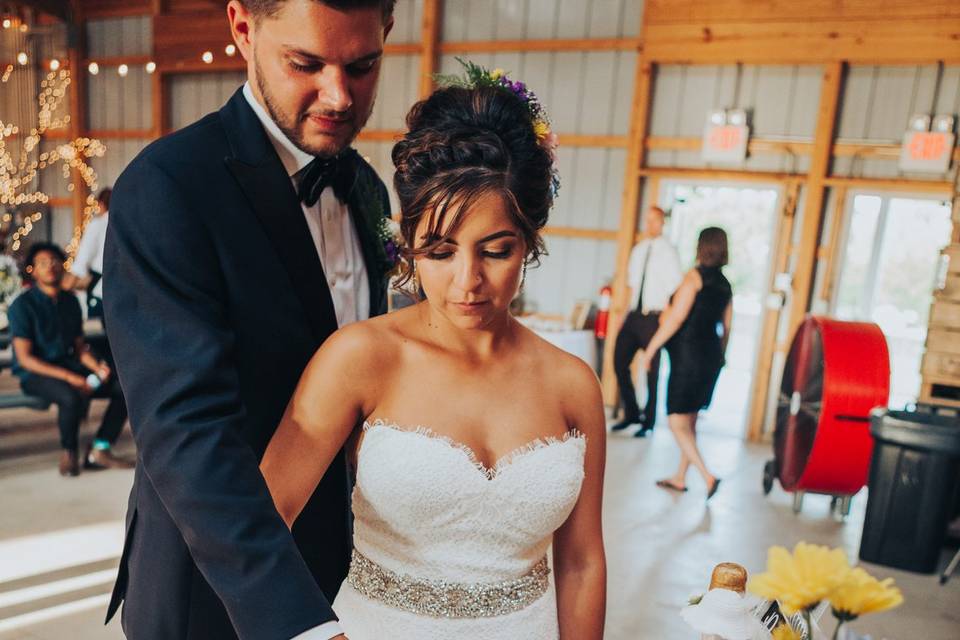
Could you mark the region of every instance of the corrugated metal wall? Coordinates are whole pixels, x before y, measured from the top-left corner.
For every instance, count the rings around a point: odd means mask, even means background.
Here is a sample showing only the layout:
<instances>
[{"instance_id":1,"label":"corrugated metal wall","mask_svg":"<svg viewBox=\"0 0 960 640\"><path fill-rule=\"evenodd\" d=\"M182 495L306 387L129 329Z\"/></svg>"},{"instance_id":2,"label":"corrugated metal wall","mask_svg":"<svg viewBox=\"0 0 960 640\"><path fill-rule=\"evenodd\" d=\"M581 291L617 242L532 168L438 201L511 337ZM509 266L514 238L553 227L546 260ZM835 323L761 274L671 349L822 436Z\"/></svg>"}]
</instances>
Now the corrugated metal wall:
<instances>
[{"instance_id":1,"label":"corrugated metal wall","mask_svg":"<svg viewBox=\"0 0 960 640\"><path fill-rule=\"evenodd\" d=\"M955 116L960 112L960 66L939 67L935 65L882 67L878 66L854 65L848 70L838 126L838 138L842 141L864 141L900 144L912 114L951 114ZM900 177L914 177L924 179L943 179L947 176L902 174L898 168L896 159L863 158L855 156L835 159L833 173L840 176L877 178Z\"/></svg>"},{"instance_id":2,"label":"corrugated metal wall","mask_svg":"<svg viewBox=\"0 0 960 640\"><path fill-rule=\"evenodd\" d=\"M818 66L709 65L692 66L680 65L661 65L656 71L650 128L650 136L702 137L708 112L717 108L741 108L747 110L751 118L751 134L756 137L813 140L822 71ZM795 172L805 172L809 164L808 157L765 153L749 157L743 167L749 170ZM649 166L686 167L706 167L699 151L651 150L646 158Z\"/></svg>"}]
</instances>

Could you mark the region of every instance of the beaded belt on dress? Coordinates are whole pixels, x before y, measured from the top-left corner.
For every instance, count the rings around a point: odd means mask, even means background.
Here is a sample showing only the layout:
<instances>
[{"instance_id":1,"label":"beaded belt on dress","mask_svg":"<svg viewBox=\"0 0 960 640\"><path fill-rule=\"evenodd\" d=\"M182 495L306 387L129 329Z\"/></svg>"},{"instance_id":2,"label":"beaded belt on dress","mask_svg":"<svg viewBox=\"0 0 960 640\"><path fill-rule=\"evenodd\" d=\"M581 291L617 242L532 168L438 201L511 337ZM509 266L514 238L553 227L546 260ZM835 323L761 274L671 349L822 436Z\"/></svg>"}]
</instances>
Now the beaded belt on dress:
<instances>
[{"instance_id":1,"label":"beaded belt on dress","mask_svg":"<svg viewBox=\"0 0 960 640\"><path fill-rule=\"evenodd\" d=\"M354 549L347 581L361 594L390 606L421 615L439 618L477 618L498 616L521 610L531 604L544 594L548 587L549 570L546 557L542 558L528 573L516 579L494 583L465 584L436 580L419 579L395 573L370 560Z\"/></svg>"}]
</instances>

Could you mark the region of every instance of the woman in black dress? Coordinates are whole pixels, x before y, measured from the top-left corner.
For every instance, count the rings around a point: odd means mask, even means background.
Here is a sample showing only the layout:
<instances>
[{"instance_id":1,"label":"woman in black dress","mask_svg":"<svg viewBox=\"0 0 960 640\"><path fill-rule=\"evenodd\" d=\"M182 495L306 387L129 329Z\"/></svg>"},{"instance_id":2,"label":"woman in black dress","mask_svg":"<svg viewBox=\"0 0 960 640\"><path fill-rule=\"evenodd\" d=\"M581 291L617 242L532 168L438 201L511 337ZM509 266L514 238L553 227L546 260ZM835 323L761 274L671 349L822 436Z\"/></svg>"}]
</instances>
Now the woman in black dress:
<instances>
[{"instance_id":1,"label":"woman in black dress","mask_svg":"<svg viewBox=\"0 0 960 640\"><path fill-rule=\"evenodd\" d=\"M670 373L667 395L668 422L682 452L678 471L671 477L657 482L657 486L676 491L686 491L685 478L689 466L693 464L702 475L707 487L707 499L713 496L720 482L706 467L696 443L696 423L699 411L709 406L715 385L724 362L724 356L730 333L732 313L732 289L720 268L727 264L728 246L726 233L718 227L710 227L701 231L698 242L696 267L688 272L661 316L659 329L651 340L641 360L641 367L647 371L656 352L665 345L670 357Z\"/></svg>"}]
</instances>

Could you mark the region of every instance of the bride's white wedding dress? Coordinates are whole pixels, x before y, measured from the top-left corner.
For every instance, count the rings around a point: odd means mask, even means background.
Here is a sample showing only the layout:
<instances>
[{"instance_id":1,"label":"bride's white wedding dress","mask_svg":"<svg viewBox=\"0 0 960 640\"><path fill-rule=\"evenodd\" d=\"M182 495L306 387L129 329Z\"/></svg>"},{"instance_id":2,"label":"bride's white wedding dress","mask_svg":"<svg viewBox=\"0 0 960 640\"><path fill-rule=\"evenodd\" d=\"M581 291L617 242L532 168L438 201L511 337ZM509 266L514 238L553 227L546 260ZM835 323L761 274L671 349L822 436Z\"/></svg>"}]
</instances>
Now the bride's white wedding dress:
<instances>
[{"instance_id":1,"label":"bride's white wedding dress","mask_svg":"<svg viewBox=\"0 0 960 640\"><path fill-rule=\"evenodd\" d=\"M585 437L572 432L565 438L538 440L502 458L491 470L483 466L470 449L422 428L409 429L379 421L366 424L358 458L353 500L355 549L350 572L333 605L349 640L416 640L520 638L527 640L556 640L558 636L557 604L545 561L554 531L566 520L577 500L584 475Z\"/></svg>"}]
</instances>

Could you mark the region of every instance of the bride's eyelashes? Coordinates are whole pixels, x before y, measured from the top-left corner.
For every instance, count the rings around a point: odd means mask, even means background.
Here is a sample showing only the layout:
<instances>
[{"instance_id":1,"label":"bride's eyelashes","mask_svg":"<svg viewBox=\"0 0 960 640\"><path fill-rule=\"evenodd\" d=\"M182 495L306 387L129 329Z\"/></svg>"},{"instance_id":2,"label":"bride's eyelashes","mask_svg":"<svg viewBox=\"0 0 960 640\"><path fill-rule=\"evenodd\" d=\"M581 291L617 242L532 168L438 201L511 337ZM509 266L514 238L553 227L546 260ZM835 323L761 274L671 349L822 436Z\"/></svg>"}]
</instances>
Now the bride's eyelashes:
<instances>
[{"instance_id":1,"label":"bride's eyelashes","mask_svg":"<svg viewBox=\"0 0 960 640\"><path fill-rule=\"evenodd\" d=\"M513 247L507 247L499 251L489 250L485 250L481 252L482 257L500 260L507 259L513 254ZM426 254L426 257L432 260L445 260L453 256L454 252L452 251L434 251Z\"/></svg>"}]
</instances>

